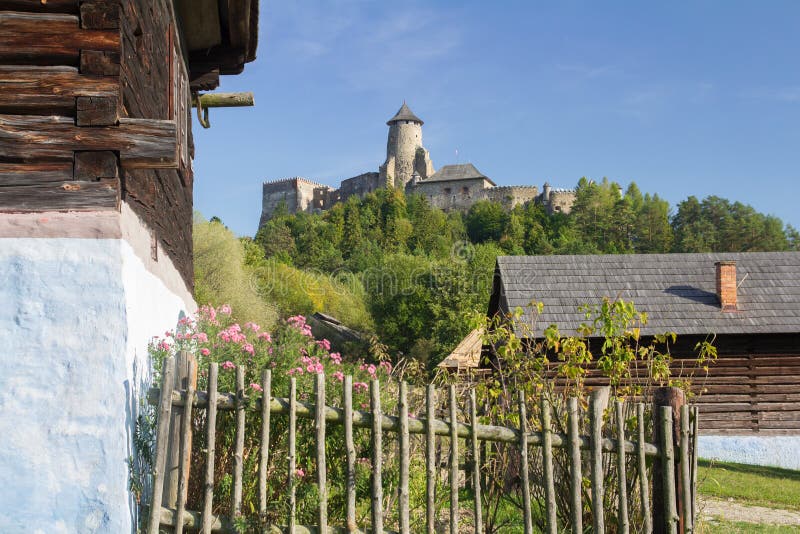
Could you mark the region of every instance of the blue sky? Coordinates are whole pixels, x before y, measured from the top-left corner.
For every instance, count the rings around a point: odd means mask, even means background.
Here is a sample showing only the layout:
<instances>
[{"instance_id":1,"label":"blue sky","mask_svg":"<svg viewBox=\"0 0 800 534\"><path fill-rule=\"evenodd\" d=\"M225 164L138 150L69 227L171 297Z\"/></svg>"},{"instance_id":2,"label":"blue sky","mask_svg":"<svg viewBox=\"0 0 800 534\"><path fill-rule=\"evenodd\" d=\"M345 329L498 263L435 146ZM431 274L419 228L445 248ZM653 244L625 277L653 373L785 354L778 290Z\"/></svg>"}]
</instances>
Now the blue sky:
<instances>
[{"instance_id":1,"label":"blue sky","mask_svg":"<svg viewBox=\"0 0 800 534\"><path fill-rule=\"evenodd\" d=\"M387 121L405 101L424 121L423 140L436 166L469 161L500 185L551 183L555 187L573 187L581 176L597 179L605 176L626 186L634 180L643 192L657 193L674 206L691 194L701 198L712 194L747 203L800 229L800 67L800 1L605 2L461 1L275 0L262 2L258 58L242 75L224 77L220 91L254 91L255 108L211 110L212 129L204 130L195 123L195 207L207 217L217 215L239 235L254 235L260 217L262 181L298 175L334 186L347 177L375 169L385 160Z\"/></svg>"}]
</instances>

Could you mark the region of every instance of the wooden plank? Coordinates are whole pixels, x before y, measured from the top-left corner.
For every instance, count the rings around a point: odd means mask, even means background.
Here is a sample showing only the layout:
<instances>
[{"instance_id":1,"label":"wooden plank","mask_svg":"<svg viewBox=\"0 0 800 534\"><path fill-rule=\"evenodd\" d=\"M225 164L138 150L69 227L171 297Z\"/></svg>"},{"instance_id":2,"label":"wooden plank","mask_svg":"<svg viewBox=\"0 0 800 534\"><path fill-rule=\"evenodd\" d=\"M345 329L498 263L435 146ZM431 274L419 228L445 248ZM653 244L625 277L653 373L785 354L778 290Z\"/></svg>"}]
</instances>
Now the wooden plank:
<instances>
[{"instance_id":1,"label":"wooden plank","mask_svg":"<svg viewBox=\"0 0 800 534\"><path fill-rule=\"evenodd\" d=\"M295 532L297 507L296 494L296 406L297 402L296 397L296 377L292 376L290 380L289 409L288 420L289 418L288 441L288 476L287 485L289 493L289 519L288 524L290 534Z\"/></svg>"},{"instance_id":2,"label":"wooden plank","mask_svg":"<svg viewBox=\"0 0 800 534\"><path fill-rule=\"evenodd\" d=\"M119 94L118 78L80 74L74 67L18 66L0 66L0 114L53 114L74 115L76 105L75 98L79 96L92 96L115 97Z\"/></svg>"},{"instance_id":3,"label":"wooden plank","mask_svg":"<svg viewBox=\"0 0 800 534\"><path fill-rule=\"evenodd\" d=\"M615 402L615 409L618 447L616 452L617 456L618 508L617 518L619 534L629 534L629 528L627 486L626 459L625 446L625 422L623 402L618 399Z\"/></svg>"},{"instance_id":4,"label":"wooden plank","mask_svg":"<svg viewBox=\"0 0 800 534\"><path fill-rule=\"evenodd\" d=\"M201 530L202 534L209 534L212 530L213 518L212 514L213 508L214 473L216 438L216 421L217 415L216 402L218 383L218 363L213 362L209 364L208 385L208 397L210 401L207 406L206 421L206 458L204 488L204 499Z\"/></svg>"},{"instance_id":5,"label":"wooden plank","mask_svg":"<svg viewBox=\"0 0 800 534\"><path fill-rule=\"evenodd\" d=\"M18 161L48 161L72 159L72 151L119 151L122 166L128 168L177 168L177 131L174 121L121 118L118 126L104 126L89 128L76 126L71 118L51 116L46 117L19 115L0 115L0 152L5 158Z\"/></svg>"},{"instance_id":6,"label":"wooden plank","mask_svg":"<svg viewBox=\"0 0 800 534\"><path fill-rule=\"evenodd\" d=\"M159 527L161 516L161 505L163 493L163 484L164 480L172 405L172 398L175 363L174 357L169 357L164 362L162 368L162 376L161 393L158 406L158 412L155 455L153 466L153 488L150 501L151 505L147 530L148 534L159 534Z\"/></svg>"},{"instance_id":7,"label":"wooden plank","mask_svg":"<svg viewBox=\"0 0 800 534\"><path fill-rule=\"evenodd\" d=\"M118 159L115 153L110 151L106 151L86 152L83 151L79 152L75 152L74 159L73 179L80 181L98 181L104 179L117 179L119 175Z\"/></svg>"},{"instance_id":8,"label":"wooden plank","mask_svg":"<svg viewBox=\"0 0 800 534\"><path fill-rule=\"evenodd\" d=\"M527 436L527 413L525 395L524 390L520 389L518 402L520 427L519 432L520 466L521 482L523 498L523 526L524 534L533 534L531 502L529 474L528 443Z\"/></svg>"},{"instance_id":9,"label":"wooden plank","mask_svg":"<svg viewBox=\"0 0 800 534\"><path fill-rule=\"evenodd\" d=\"M236 419L235 442L233 460L233 485L231 507L231 515L234 519L241 514L242 497L244 441L245 435L245 420L246 406L244 376L244 368L241 364L236 366L236 394L237 400Z\"/></svg>"},{"instance_id":10,"label":"wooden plank","mask_svg":"<svg viewBox=\"0 0 800 534\"><path fill-rule=\"evenodd\" d=\"M596 534L603 534L605 530L605 524L603 503L604 499L604 480L602 450L602 433L603 415L609 398L610 388L602 387L592 392L590 400L590 422L591 432L590 436L591 446L591 486L593 521L593 529Z\"/></svg>"},{"instance_id":11,"label":"wooden plank","mask_svg":"<svg viewBox=\"0 0 800 534\"><path fill-rule=\"evenodd\" d=\"M408 423L409 425L408 408L408 400L407 383L403 379L399 386L399 417L400 421L399 444L399 497L398 501L399 513L399 529L401 534L410 534L410 517L409 500L410 496L409 485L410 449Z\"/></svg>"},{"instance_id":12,"label":"wooden plank","mask_svg":"<svg viewBox=\"0 0 800 534\"><path fill-rule=\"evenodd\" d=\"M109 210L118 208L118 190L119 184L117 180L103 180L91 182L69 181L21 186L0 187L0 212L57 211Z\"/></svg>"},{"instance_id":13,"label":"wooden plank","mask_svg":"<svg viewBox=\"0 0 800 534\"><path fill-rule=\"evenodd\" d=\"M183 412L181 420L180 437L180 450L179 473L177 491L177 505L175 531L176 534L182 534L184 526L184 514L186 510L186 504L189 480L190 468L190 459L192 444L192 405L195 392L196 382L190 378L196 375L196 361L191 357L188 361L189 368L188 371L189 380Z\"/></svg>"},{"instance_id":14,"label":"wooden plank","mask_svg":"<svg viewBox=\"0 0 800 534\"><path fill-rule=\"evenodd\" d=\"M115 77L120 75L120 54L116 52L92 50L80 50L79 68L82 75L95 75L105 77Z\"/></svg>"},{"instance_id":15,"label":"wooden plank","mask_svg":"<svg viewBox=\"0 0 800 534\"><path fill-rule=\"evenodd\" d=\"M426 530L428 534L435 534L435 488L436 484L435 471L435 388L433 384L428 384L426 391L426 418L425 425L426 447Z\"/></svg>"},{"instance_id":16,"label":"wooden plank","mask_svg":"<svg viewBox=\"0 0 800 534\"><path fill-rule=\"evenodd\" d=\"M168 448L168 454L165 475L166 476L162 506L173 509L177 508L181 471L180 433L186 409L185 403L177 410L173 410L173 420L171 424L170 437ZM187 351L179 351L176 356L175 377L173 383L176 388L184 398L190 384L196 388L197 378L196 370L191 364L194 360L194 356Z\"/></svg>"},{"instance_id":17,"label":"wooden plank","mask_svg":"<svg viewBox=\"0 0 800 534\"><path fill-rule=\"evenodd\" d=\"M104 97L83 96L76 98L76 122L78 126L112 126L116 125L119 119L118 106L118 101L116 97Z\"/></svg>"},{"instance_id":18,"label":"wooden plank","mask_svg":"<svg viewBox=\"0 0 800 534\"><path fill-rule=\"evenodd\" d=\"M104 0L100 1L95 1L89 0L81 2L80 11L81 27L84 29L107 30L120 28L120 7L117 2Z\"/></svg>"},{"instance_id":19,"label":"wooden plank","mask_svg":"<svg viewBox=\"0 0 800 534\"><path fill-rule=\"evenodd\" d=\"M451 430L450 435L449 479L450 487L450 501L449 505L450 515L450 534L458 534L459 506L459 448L457 428L457 402L455 385L451 384L449 387L449 404L450 426Z\"/></svg>"},{"instance_id":20,"label":"wooden plank","mask_svg":"<svg viewBox=\"0 0 800 534\"><path fill-rule=\"evenodd\" d=\"M474 534L484 534L483 523L481 480L480 449L477 431L478 425L478 413L475 388L470 388L470 409L471 441L472 472L473 478L472 482L473 490L473 514Z\"/></svg>"},{"instance_id":21,"label":"wooden plank","mask_svg":"<svg viewBox=\"0 0 800 534\"><path fill-rule=\"evenodd\" d=\"M680 446L679 455L680 485L681 491L680 496L682 503L680 510L682 515L683 533L690 534L694 531L692 520L692 510L693 506L692 497L691 469L689 447L690 449L689 430L690 429L689 416L690 412L688 404L684 404L681 408L680 423Z\"/></svg>"},{"instance_id":22,"label":"wooden plank","mask_svg":"<svg viewBox=\"0 0 800 534\"><path fill-rule=\"evenodd\" d=\"M570 467L570 502L571 530L572 534L583 534L583 530L582 519L583 515L582 494L582 468L580 446L578 400L575 396L568 399L568 424Z\"/></svg>"},{"instance_id":23,"label":"wooden plank","mask_svg":"<svg viewBox=\"0 0 800 534\"><path fill-rule=\"evenodd\" d=\"M219 78L220 74L218 69L215 69L208 72L199 73L194 71L190 72L190 88L192 92L201 91L210 91L216 89L219 85Z\"/></svg>"},{"instance_id":24,"label":"wooden plank","mask_svg":"<svg viewBox=\"0 0 800 534\"><path fill-rule=\"evenodd\" d=\"M228 17L228 32L231 46L248 50L250 39L250 14L251 0L222 0L227 3Z\"/></svg>"},{"instance_id":25,"label":"wooden plank","mask_svg":"<svg viewBox=\"0 0 800 534\"><path fill-rule=\"evenodd\" d=\"M52 182L61 182L73 180L73 164L68 161L62 161L60 162L30 163L0 163L0 195L2 195L3 188L10 186L22 186Z\"/></svg>"},{"instance_id":26,"label":"wooden plank","mask_svg":"<svg viewBox=\"0 0 800 534\"><path fill-rule=\"evenodd\" d=\"M262 370L261 382L262 394L261 417L260 455L259 462L259 480L258 484L259 492L259 513L264 516L267 510L267 475L269 458L270 438L271 410L269 410L272 388L272 377L270 368Z\"/></svg>"},{"instance_id":27,"label":"wooden plank","mask_svg":"<svg viewBox=\"0 0 800 534\"><path fill-rule=\"evenodd\" d=\"M186 32L186 45L189 50L200 50L207 49L222 43L221 28L217 0L176 0L176 7L186 28L192 28L191 32Z\"/></svg>"},{"instance_id":28,"label":"wooden plank","mask_svg":"<svg viewBox=\"0 0 800 534\"><path fill-rule=\"evenodd\" d=\"M9 64L65 64L78 65L80 49L107 51L120 51L120 30L96 30L80 29L79 18L73 15L11 12L0 12L0 63Z\"/></svg>"},{"instance_id":29,"label":"wooden plank","mask_svg":"<svg viewBox=\"0 0 800 534\"><path fill-rule=\"evenodd\" d=\"M651 534L653 530L652 517L650 507L650 490L647 475L646 459L643 446L645 442L645 428L646 424L645 417L645 408L643 403L637 403L636 407L637 411L637 459L639 479L640 502L643 521L643 534Z\"/></svg>"},{"instance_id":30,"label":"wooden plank","mask_svg":"<svg viewBox=\"0 0 800 534\"><path fill-rule=\"evenodd\" d=\"M558 530L556 507L556 500L553 463L552 443L551 410L549 402L544 396L540 401L542 432L542 446L546 517L546 527L545 531L549 534L557 534ZM621 445L624 451L624 440Z\"/></svg>"},{"instance_id":31,"label":"wooden plank","mask_svg":"<svg viewBox=\"0 0 800 534\"><path fill-rule=\"evenodd\" d=\"M344 377L343 400L343 407L345 412L344 429L345 433L346 469L346 525L349 532L357 530L356 517L356 492L355 469L356 455L353 432L353 417L352 376L348 375Z\"/></svg>"},{"instance_id":32,"label":"wooden plank","mask_svg":"<svg viewBox=\"0 0 800 534\"><path fill-rule=\"evenodd\" d=\"M381 422L382 416L380 392L380 385L378 379L373 379L370 384L370 406L372 414L372 440L371 444L372 448L371 503L372 531L378 533L383 532L383 516L382 503L383 499L382 476L382 427Z\"/></svg>"},{"instance_id":33,"label":"wooden plank","mask_svg":"<svg viewBox=\"0 0 800 534\"><path fill-rule=\"evenodd\" d=\"M697 506L697 489L698 467L698 455L699 445L698 441L699 431L699 408L693 405L692 410L692 456L691 465L692 469L691 478L691 490L692 502L691 513L692 525L694 525L696 520Z\"/></svg>"},{"instance_id":34,"label":"wooden plank","mask_svg":"<svg viewBox=\"0 0 800 534\"><path fill-rule=\"evenodd\" d=\"M665 532L669 534L677 534L679 518L676 505L676 494L674 470L673 421L672 408L668 406L658 406L661 416L659 421L661 442L662 460L663 508L663 525L654 525L655 532Z\"/></svg>"},{"instance_id":35,"label":"wooden plank","mask_svg":"<svg viewBox=\"0 0 800 534\"><path fill-rule=\"evenodd\" d=\"M328 498L326 452L326 444L325 440L326 434L325 409L326 404L325 381L325 375L322 373L316 373L315 394L316 412L315 416L316 458L316 464L318 495L318 527L321 533L327 532L328 526Z\"/></svg>"},{"instance_id":36,"label":"wooden plank","mask_svg":"<svg viewBox=\"0 0 800 534\"><path fill-rule=\"evenodd\" d=\"M35 13L60 13L77 14L79 11L80 0L47 0L43 1L39 0L0 0L0 11L34 12Z\"/></svg>"}]
</instances>

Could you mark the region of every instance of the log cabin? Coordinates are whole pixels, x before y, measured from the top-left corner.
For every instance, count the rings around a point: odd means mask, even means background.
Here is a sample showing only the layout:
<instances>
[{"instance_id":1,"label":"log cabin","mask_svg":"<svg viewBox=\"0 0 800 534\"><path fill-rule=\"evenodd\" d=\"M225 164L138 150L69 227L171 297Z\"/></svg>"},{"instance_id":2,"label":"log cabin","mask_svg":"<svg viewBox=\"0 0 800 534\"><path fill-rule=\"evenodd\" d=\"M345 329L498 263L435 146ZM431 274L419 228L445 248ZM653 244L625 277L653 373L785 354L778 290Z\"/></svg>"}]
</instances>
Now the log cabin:
<instances>
[{"instance_id":1,"label":"log cabin","mask_svg":"<svg viewBox=\"0 0 800 534\"><path fill-rule=\"evenodd\" d=\"M603 298L632 300L638 311L647 313L648 323L641 328L642 344L647 344L656 335L674 331L678 340L670 345L673 376L679 377L695 364L697 342L711 339L719 354L716 363L710 365L707 377L704 372L695 373L694 386L701 412L701 454L711 457L800 468L800 280L800 252L761 252L749 253L553 256L504 256L497 259L493 290L488 310L489 316L504 315L518 307L525 309L522 321L540 335L548 325L556 323L563 335L574 335L586 318L578 309L582 304L600 304ZM603 385L606 381L590 365L586 381L588 385ZM589 337L590 349L598 350L602 340ZM541 315L529 305L532 301L544 303Z\"/></svg>"},{"instance_id":2,"label":"log cabin","mask_svg":"<svg viewBox=\"0 0 800 534\"><path fill-rule=\"evenodd\" d=\"M128 489L128 458L134 455L132 437L141 394L149 381L148 339L175 326L180 317L193 312L192 217L193 158L192 107L200 92L216 89L221 76L239 74L257 53L259 0L0 0L0 327L0 436L0 469L4 482L0 491L0 532L131 532L136 529L136 497Z\"/></svg>"}]
</instances>

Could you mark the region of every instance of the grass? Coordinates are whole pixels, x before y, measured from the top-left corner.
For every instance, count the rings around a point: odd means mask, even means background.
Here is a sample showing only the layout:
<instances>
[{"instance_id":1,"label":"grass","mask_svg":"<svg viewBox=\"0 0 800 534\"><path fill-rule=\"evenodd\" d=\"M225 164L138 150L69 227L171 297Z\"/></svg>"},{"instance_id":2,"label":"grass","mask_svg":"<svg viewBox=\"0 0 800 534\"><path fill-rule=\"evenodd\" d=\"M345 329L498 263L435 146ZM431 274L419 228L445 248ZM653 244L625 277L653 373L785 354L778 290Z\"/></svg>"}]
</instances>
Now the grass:
<instances>
[{"instance_id":1,"label":"grass","mask_svg":"<svg viewBox=\"0 0 800 534\"><path fill-rule=\"evenodd\" d=\"M800 527L790 526L765 525L750 523L734 522L716 521L714 522L703 522L697 530L699 534L787 534L791 533L795 534L800 532Z\"/></svg>"},{"instance_id":2,"label":"grass","mask_svg":"<svg viewBox=\"0 0 800 534\"><path fill-rule=\"evenodd\" d=\"M800 510L800 472L778 468L730 463L699 461L698 482L700 494L723 499L731 498L742 503L789 510ZM780 530L765 530L762 532L785 532Z\"/></svg>"}]
</instances>

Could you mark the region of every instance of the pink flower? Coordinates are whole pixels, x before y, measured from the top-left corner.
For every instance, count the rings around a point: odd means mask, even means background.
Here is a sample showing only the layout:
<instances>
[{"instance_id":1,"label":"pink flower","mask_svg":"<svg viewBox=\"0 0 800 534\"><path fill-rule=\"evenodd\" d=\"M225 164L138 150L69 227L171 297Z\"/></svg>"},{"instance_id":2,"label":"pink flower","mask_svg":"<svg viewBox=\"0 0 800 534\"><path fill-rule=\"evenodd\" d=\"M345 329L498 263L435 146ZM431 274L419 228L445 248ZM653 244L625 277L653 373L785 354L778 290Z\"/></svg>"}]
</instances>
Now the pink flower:
<instances>
[{"instance_id":1,"label":"pink flower","mask_svg":"<svg viewBox=\"0 0 800 534\"><path fill-rule=\"evenodd\" d=\"M367 370L370 375L370 376L374 378L376 373L377 368L372 364L370 364L367 368Z\"/></svg>"},{"instance_id":2,"label":"pink flower","mask_svg":"<svg viewBox=\"0 0 800 534\"><path fill-rule=\"evenodd\" d=\"M254 332L258 332L260 330L260 326L252 322L248 322L244 324L245 328L248 328Z\"/></svg>"},{"instance_id":3,"label":"pink flower","mask_svg":"<svg viewBox=\"0 0 800 534\"><path fill-rule=\"evenodd\" d=\"M249 343L245 343L242 348L242 350L252 355L254 354L254 349L253 345Z\"/></svg>"},{"instance_id":4,"label":"pink flower","mask_svg":"<svg viewBox=\"0 0 800 534\"><path fill-rule=\"evenodd\" d=\"M330 350L331 346L330 342L326 339L321 339L323 340L319 340L316 342L318 346L327 351Z\"/></svg>"},{"instance_id":5,"label":"pink flower","mask_svg":"<svg viewBox=\"0 0 800 534\"><path fill-rule=\"evenodd\" d=\"M336 365L340 365L342 361L341 353L335 352L334 353L330 353L330 358Z\"/></svg>"},{"instance_id":6,"label":"pink flower","mask_svg":"<svg viewBox=\"0 0 800 534\"><path fill-rule=\"evenodd\" d=\"M387 374L391 374L392 370L392 365L390 362L386 361L382 361L379 365L383 368L385 369Z\"/></svg>"},{"instance_id":7,"label":"pink flower","mask_svg":"<svg viewBox=\"0 0 800 534\"><path fill-rule=\"evenodd\" d=\"M332 376L339 381L342 382L344 378L344 374L340 371L335 371Z\"/></svg>"},{"instance_id":8,"label":"pink flower","mask_svg":"<svg viewBox=\"0 0 800 534\"><path fill-rule=\"evenodd\" d=\"M199 332L193 335L194 339L200 342L204 343L208 342L208 338L206 333L204 332Z\"/></svg>"},{"instance_id":9,"label":"pink flower","mask_svg":"<svg viewBox=\"0 0 800 534\"><path fill-rule=\"evenodd\" d=\"M210 350L206 348L202 348L200 351L201 355L205 356L209 356L210 354Z\"/></svg>"},{"instance_id":10,"label":"pink flower","mask_svg":"<svg viewBox=\"0 0 800 534\"><path fill-rule=\"evenodd\" d=\"M250 388L254 390L259 392L263 392L263 389L259 384L255 383L251 383L250 386Z\"/></svg>"},{"instance_id":11,"label":"pink flower","mask_svg":"<svg viewBox=\"0 0 800 534\"><path fill-rule=\"evenodd\" d=\"M323 364L319 363L318 362L315 366L315 371L317 374L324 373L324 368Z\"/></svg>"},{"instance_id":12,"label":"pink flower","mask_svg":"<svg viewBox=\"0 0 800 534\"><path fill-rule=\"evenodd\" d=\"M368 389L368 385L364 382L357 382L353 384L353 386L356 392L363 391L361 390L365 391Z\"/></svg>"},{"instance_id":13,"label":"pink flower","mask_svg":"<svg viewBox=\"0 0 800 534\"><path fill-rule=\"evenodd\" d=\"M303 478L305 475L305 471L301 468L297 468L295 471L295 475L300 478Z\"/></svg>"},{"instance_id":14,"label":"pink flower","mask_svg":"<svg viewBox=\"0 0 800 534\"><path fill-rule=\"evenodd\" d=\"M219 312L227 315L231 315L232 311L230 306L226 304L227 305L223 305L219 308Z\"/></svg>"},{"instance_id":15,"label":"pink flower","mask_svg":"<svg viewBox=\"0 0 800 534\"><path fill-rule=\"evenodd\" d=\"M264 340L268 342L270 342L273 340L268 332L263 332L258 334L258 339Z\"/></svg>"},{"instance_id":16,"label":"pink flower","mask_svg":"<svg viewBox=\"0 0 800 534\"><path fill-rule=\"evenodd\" d=\"M157 346L157 349L163 351L169 351L171 347L165 340L160 340Z\"/></svg>"},{"instance_id":17,"label":"pink flower","mask_svg":"<svg viewBox=\"0 0 800 534\"><path fill-rule=\"evenodd\" d=\"M223 369L227 370L236 368L236 365L231 361L225 361L221 366Z\"/></svg>"}]
</instances>

